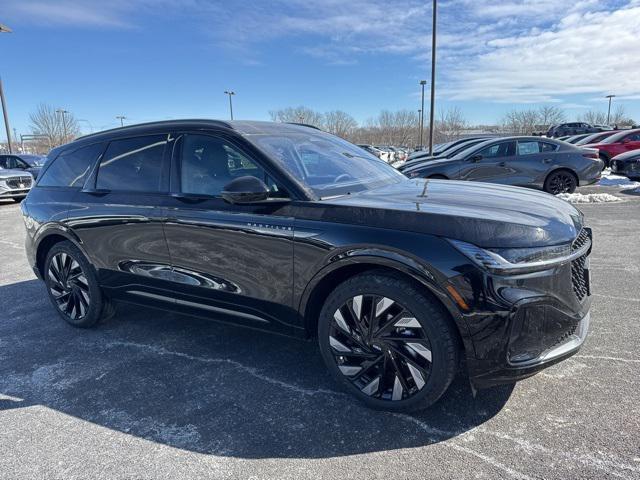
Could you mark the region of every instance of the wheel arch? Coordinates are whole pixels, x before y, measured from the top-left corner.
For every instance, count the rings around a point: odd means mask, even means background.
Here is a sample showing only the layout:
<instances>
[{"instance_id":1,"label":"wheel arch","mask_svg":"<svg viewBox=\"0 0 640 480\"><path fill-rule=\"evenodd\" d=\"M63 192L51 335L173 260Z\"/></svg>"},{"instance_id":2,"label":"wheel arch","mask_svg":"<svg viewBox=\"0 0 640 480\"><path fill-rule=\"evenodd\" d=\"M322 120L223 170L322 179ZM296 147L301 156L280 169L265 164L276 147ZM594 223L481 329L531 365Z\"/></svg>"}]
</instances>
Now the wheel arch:
<instances>
[{"instance_id":1,"label":"wheel arch","mask_svg":"<svg viewBox=\"0 0 640 480\"><path fill-rule=\"evenodd\" d=\"M459 336L460 343L467 352L473 352L468 326L454 303L438 284L430 271L412 259L390 252L361 252L350 258L335 262L326 266L315 275L307 286L300 300L299 311L303 318L305 331L308 337L316 336L320 311L325 300L337 285L356 275L369 272L376 272L385 273L408 281L420 289L427 292L451 319Z\"/></svg>"},{"instance_id":2,"label":"wheel arch","mask_svg":"<svg viewBox=\"0 0 640 480\"><path fill-rule=\"evenodd\" d=\"M543 185L546 185L547 180L551 177L550 176L556 173L561 171L565 171L569 173L575 178L576 182L576 186L580 186L580 182L578 174L571 167L563 166L559 166L548 172L544 180Z\"/></svg>"},{"instance_id":3,"label":"wheel arch","mask_svg":"<svg viewBox=\"0 0 640 480\"><path fill-rule=\"evenodd\" d=\"M87 258L88 258L79 238L70 230L60 225L51 225L44 230L38 237L38 238L35 250L35 266L42 279L44 276L44 265L48 252L57 244L64 241L69 241L75 245L82 253Z\"/></svg>"}]
</instances>

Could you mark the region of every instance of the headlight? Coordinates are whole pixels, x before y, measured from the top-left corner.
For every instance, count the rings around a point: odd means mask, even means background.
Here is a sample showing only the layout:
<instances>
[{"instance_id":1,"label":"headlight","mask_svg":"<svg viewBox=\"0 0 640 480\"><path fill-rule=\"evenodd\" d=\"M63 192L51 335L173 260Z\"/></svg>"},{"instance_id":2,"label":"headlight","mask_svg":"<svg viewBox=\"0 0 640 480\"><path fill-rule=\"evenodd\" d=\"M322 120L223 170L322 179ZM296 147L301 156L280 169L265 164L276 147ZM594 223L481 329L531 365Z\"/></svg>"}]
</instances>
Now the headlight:
<instances>
[{"instance_id":1,"label":"headlight","mask_svg":"<svg viewBox=\"0 0 640 480\"><path fill-rule=\"evenodd\" d=\"M588 251L591 245L589 241L579 249L572 251L570 244L544 247L524 248L498 248L484 249L470 243L449 239L450 243L462 253L479 266L496 273L503 274L518 274L544 270L570 261L581 256Z\"/></svg>"}]
</instances>

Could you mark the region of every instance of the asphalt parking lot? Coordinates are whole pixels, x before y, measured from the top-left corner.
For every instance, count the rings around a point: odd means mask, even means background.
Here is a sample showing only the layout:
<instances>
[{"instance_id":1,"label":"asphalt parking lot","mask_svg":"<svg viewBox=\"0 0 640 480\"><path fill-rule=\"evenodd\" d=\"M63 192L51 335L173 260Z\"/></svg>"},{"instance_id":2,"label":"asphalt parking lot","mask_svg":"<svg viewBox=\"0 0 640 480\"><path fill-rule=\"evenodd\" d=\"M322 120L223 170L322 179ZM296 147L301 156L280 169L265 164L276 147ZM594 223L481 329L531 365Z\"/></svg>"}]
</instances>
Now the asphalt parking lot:
<instances>
[{"instance_id":1,"label":"asphalt parking lot","mask_svg":"<svg viewBox=\"0 0 640 480\"><path fill-rule=\"evenodd\" d=\"M619 196L623 202L580 205L594 231L595 243L591 262L594 294L590 337L579 354L518 385L482 391L474 398L466 382L459 378L439 404L424 412L408 415L370 411L337 389L328 376L314 344L156 311L120 305L117 316L93 330L78 330L64 324L54 312L41 285L29 269L23 251L23 227L17 203L0 201L0 478L157 478L332 479L477 478L567 479L640 478L640 321L640 193L615 187L589 187L580 192L606 192Z\"/></svg>"}]
</instances>

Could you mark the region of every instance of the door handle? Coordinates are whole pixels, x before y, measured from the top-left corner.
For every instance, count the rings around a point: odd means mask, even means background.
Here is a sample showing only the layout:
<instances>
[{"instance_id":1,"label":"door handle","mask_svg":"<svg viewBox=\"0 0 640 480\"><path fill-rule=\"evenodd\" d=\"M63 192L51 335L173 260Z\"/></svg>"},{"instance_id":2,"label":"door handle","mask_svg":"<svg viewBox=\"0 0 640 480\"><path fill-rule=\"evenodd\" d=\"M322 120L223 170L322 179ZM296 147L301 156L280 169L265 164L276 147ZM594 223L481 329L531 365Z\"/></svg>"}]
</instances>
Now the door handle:
<instances>
[{"instance_id":1,"label":"door handle","mask_svg":"<svg viewBox=\"0 0 640 480\"><path fill-rule=\"evenodd\" d=\"M507 166L506 165L506 162L503 161L503 162L498 163L498 166L503 167Z\"/></svg>"},{"instance_id":2,"label":"door handle","mask_svg":"<svg viewBox=\"0 0 640 480\"><path fill-rule=\"evenodd\" d=\"M543 163L548 164L552 162L552 159L546 158L547 159L543 159Z\"/></svg>"}]
</instances>

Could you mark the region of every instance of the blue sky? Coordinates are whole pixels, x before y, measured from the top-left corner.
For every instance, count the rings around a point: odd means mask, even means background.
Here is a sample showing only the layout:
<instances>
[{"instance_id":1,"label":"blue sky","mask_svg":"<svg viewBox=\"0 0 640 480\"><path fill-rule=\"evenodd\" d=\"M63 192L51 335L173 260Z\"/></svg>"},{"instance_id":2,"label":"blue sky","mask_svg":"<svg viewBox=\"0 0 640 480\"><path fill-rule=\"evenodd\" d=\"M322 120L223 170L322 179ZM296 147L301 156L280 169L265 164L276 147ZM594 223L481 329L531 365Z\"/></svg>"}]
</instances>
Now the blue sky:
<instances>
[{"instance_id":1,"label":"blue sky","mask_svg":"<svg viewBox=\"0 0 640 480\"><path fill-rule=\"evenodd\" d=\"M272 0L268 1L142 0L3 0L0 22L9 25L15 33L0 35L0 74L3 78L12 125L21 133L28 133L28 115L41 101L73 111L85 131L117 126L116 115L125 114L128 124L158 119L191 117L228 118L228 102L223 90L235 89L234 108L237 119L269 119L268 111L301 104L320 111L343 109L362 122L384 109L419 109L419 79L429 79L430 64L431 2L424 0ZM606 93L619 95L614 102L624 104L627 114L640 122L640 0L576 0L569 3L555 0L440 0L437 109L458 106L471 123L496 123L507 109L553 104L566 109L570 119L589 109L606 110Z\"/></svg>"}]
</instances>

